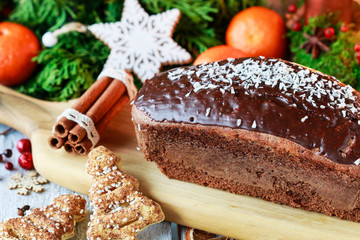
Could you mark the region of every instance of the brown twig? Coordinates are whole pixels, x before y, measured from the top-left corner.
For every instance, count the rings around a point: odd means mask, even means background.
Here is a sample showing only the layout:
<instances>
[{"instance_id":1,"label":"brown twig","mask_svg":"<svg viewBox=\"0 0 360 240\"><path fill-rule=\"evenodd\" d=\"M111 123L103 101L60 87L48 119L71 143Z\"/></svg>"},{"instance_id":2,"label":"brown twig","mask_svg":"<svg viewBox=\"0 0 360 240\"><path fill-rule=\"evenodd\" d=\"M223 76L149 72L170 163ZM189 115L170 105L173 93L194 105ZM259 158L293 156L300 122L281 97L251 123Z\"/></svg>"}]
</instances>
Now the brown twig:
<instances>
[{"instance_id":1,"label":"brown twig","mask_svg":"<svg viewBox=\"0 0 360 240\"><path fill-rule=\"evenodd\" d=\"M6 130L2 132L0 132L0 135L6 135L11 131L14 129L10 127L11 128L9 128Z\"/></svg>"}]
</instances>

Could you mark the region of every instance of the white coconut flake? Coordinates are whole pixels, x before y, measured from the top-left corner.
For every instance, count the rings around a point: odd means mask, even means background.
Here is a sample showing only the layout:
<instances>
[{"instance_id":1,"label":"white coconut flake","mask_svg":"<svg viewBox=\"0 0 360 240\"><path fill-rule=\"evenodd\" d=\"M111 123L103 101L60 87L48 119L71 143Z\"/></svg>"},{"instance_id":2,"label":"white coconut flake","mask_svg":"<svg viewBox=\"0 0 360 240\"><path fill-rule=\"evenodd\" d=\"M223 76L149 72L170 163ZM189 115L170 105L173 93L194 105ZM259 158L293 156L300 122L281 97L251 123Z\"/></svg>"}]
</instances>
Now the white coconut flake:
<instances>
[{"instance_id":1,"label":"white coconut flake","mask_svg":"<svg viewBox=\"0 0 360 240\"><path fill-rule=\"evenodd\" d=\"M256 121L254 120L251 127L254 128L258 127L257 126Z\"/></svg>"},{"instance_id":2,"label":"white coconut flake","mask_svg":"<svg viewBox=\"0 0 360 240\"><path fill-rule=\"evenodd\" d=\"M240 126L242 122L242 120L241 119L237 119L237 126Z\"/></svg>"},{"instance_id":3,"label":"white coconut flake","mask_svg":"<svg viewBox=\"0 0 360 240\"><path fill-rule=\"evenodd\" d=\"M206 117L209 117L211 110L211 108L207 108L206 111Z\"/></svg>"},{"instance_id":4,"label":"white coconut flake","mask_svg":"<svg viewBox=\"0 0 360 240\"><path fill-rule=\"evenodd\" d=\"M354 162L355 165L359 165L360 163L360 158L358 159Z\"/></svg>"},{"instance_id":5,"label":"white coconut flake","mask_svg":"<svg viewBox=\"0 0 360 240\"><path fill-rule=\"evenodd\" d=\"M306 116L302 118L301 121L301 122L305 122L308 118L308 116Z\"/></svg>"}]
</instances>

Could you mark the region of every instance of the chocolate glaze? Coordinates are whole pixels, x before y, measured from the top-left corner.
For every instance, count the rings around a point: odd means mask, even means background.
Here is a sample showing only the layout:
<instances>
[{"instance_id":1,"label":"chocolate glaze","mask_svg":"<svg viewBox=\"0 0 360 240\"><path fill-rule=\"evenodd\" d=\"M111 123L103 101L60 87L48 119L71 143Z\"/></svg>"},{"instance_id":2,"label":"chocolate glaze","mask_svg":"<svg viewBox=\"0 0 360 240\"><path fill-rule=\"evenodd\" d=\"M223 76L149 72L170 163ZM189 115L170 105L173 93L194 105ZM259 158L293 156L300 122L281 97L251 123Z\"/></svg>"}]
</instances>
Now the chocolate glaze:
<instances>
[{"instance_id":1,"label":"chocolate glaze","mask_svg":"<svg viewBox=\"0 0 360 240\"><path fill-rule=\"evenodd\" d=\"M146 82L138 94L134 103L138 109L144 112L155 121L182 122L192 124L198 124L238 128L267 133L286 138L299 144L308 149L314 149L331 160L343 164L353 164L360 156L360 131L358 123L359 119L358 113L342 107L337 109L328 106L335 101L328 95L323 95L315 101L315 105L310 102L304 100L304 89L299 88L295 92L280 90L278 84L274 86L263 84L246 87L239 83L244 80L235 74L230 88L223 87L215 88L196 89L196 82L203 83L207 81L215 85L224 85L224 82L215 81L211 79L204 79L201 74L197 76L196 71L203 66L209 66L210 70L214 64L180 68L185 71L179 77L169 79L169 74L175 70L161 73ZM345 86L329 76L317 73L316 78L333 82L335 86L324 86L323 90L339 89ZM296 73L305 69L293 63L282 61ZM345 104L351 103L358 110L358 93L354 93L355 97L351 99L346 99ZM281 60L253 58L255 61L269 65ZM247 59L237 59L231 62L231 66L242 63ZM221 66L228 63L228 61L220 61L217 65Z\"/></svg>"}]
</instances>

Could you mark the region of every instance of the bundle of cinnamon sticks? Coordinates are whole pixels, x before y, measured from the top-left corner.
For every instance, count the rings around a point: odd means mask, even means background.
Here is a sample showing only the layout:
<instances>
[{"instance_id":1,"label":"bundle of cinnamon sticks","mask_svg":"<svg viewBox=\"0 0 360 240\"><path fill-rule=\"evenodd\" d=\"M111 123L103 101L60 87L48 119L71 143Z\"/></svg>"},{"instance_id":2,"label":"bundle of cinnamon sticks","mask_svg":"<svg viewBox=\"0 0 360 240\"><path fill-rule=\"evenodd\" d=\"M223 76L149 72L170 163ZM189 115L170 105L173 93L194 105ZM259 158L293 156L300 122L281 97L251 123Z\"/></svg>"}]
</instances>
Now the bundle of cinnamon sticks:
<instances>
[{"instance_id":1,"label":"bundle of cinnamon sticks","mask_svg":"<svg viewBox=\"0 0 360 240\"><path fill-rule=\"evenodd\" d=\"M84 114L90 118L94 124L98 134L100 135L115 116L118 111L129 101L129 97L127 93L126 88L123 82L109 77L100 77L78 100L76 104L72 108L81 113ZM77 123L63 116L55 124L52 135L49 139L49 143L52 148L58 149L63 146L66 152L85 155L90 151L93 146L93 144L87 135L87 131Z\"/></svg>"}]
</instances>

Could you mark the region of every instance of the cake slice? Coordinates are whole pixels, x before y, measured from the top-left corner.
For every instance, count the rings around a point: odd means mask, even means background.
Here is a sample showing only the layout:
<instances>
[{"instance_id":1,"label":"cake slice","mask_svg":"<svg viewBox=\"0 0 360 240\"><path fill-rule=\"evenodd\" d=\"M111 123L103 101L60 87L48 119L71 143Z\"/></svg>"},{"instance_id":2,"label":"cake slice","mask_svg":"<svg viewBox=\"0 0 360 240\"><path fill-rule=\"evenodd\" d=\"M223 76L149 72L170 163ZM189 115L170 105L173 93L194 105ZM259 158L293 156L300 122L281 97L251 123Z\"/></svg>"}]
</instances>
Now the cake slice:
<instances>
[{"instance_id":1,"label":"cake slice","mask_svg":"<svg viewBox=\"0 0 360 240\"><path fill-rule=\"evenodd\" d=\"M220 189L234 193L257 197L273 202L323 213L354 221L360 221L360 165L360 120L359 93L330 76L293 63L277 59L259 58L230 59L213 63L179 68L161 73L146 82L138 94L131 111L139 145L147 160L155 162L164 174L171 178Z\"/></svg>"}]
</instances>

